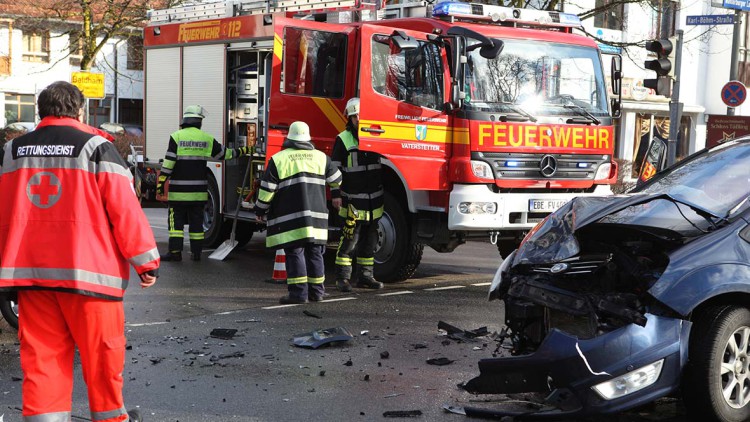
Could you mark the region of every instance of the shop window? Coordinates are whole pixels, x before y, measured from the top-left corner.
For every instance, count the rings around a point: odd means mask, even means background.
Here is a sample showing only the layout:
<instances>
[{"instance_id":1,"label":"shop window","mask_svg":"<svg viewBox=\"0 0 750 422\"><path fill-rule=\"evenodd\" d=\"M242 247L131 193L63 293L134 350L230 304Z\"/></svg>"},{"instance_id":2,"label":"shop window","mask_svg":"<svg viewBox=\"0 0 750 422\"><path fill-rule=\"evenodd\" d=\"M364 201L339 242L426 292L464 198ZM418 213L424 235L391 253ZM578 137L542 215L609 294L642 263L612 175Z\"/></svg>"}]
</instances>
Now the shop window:
<instances>
[{"instance_id":1,"label":"shop window","mask_svg":"<svg viewBox=\"0 0 750 422\"><path fill-rule=\"evenodd\" d=\"M143 70L143 38L135 36L128 38L127 47L127 70Z\"/></svg>"},{"instance_id":2,"label":"shop window","mask_svg":"<svg viewBox=\"0 0 750 422\"><path fill-rule=\"evenodd\" d=\"M677 9L678 3L671 0L650 0L651 20L651 30L650 37L654 39L671 37L675 35Z\"/></svg>"},{"instance_id":3,"label":"shop window","mask_svg":"<svg viewBox=\"0 0 750 422\"><path fill-rule=\"evenodd\" d=\"M372 41L372 65L371 78L373 89L378 93L412 104L422 107L437 109L443 104L443 71L440 51L435 44L419 41L419 47L414 49L396 51L390 47L389 36L375 35Z\"/></svg>"},{"instance_id":4,"label":"shop window","mask_svg":"<svg viewBox=\"0 0 750 422\"><path fill-rule=\"evenodd\" d=\"M622 30L623 26L624 8L624 3L618 0L596 0L595 6L597 10L602 10L594 16L594 26L598 28L603 28L613 30Z\"/></svg>"},{"instance_id":5,"label":"shop window","mask_svg":"<svg viewBox=\"0 0 750 422\"><path fill-rule=\"evenodd\" d=\"M5 114L6 124L17 122L36 122L35 115L35 96L32 94L25 94L5 93Z\"/></svg>"},{"instance_id":6,"label":"shop window","mask_svg":"<svg viewBox=\"0 0 750 422\"><path fill-rule=\"evenodd\" d=\"M645 114L643 115L638 115L636 121L636 130L634 143L634 147L631 174L634 178L638 177L638 173L649 144L656 138L666 144L668 142L670 127L670 122L668 116ZM690 154L689 147L690 143L689 138L691 123L691 118L687 116L682 116L678 139L676 153L676 161L680 161Z\"/></svg>"},{"instance_id":7,"label":"shop window","mask_svg":"<svg viewBox=\"0 0 750 422\"><path fill-rule=\"evenodd\" d=\"M285 28L285 38L282 92L335 98L341 98L344 93L347 45L347 36L343 34L292 28Z\"/></svg>"},{"instance_id":8,"label":"shop window","mask_svg":"<svg viewBox=\"0 0 750 422\"><path fill-rule=\"evenodd\" d=\"M95 127L99 127L103 123L110 121L112 102L112 97L110 96L103 99L89 99L89 113L88 124Z\"/></svg>"},{"instance_id":9,"label":"shop window","mask_svg":"<svg viewBox=\"0 0 750 422\"><path fill-rule=\"evenodd\" d=\"M49 43L50 39L48 31L23 31L22 44L23 48L22 57L24 61L31 62L49 62Z\"/></svg>"}]
</instances>

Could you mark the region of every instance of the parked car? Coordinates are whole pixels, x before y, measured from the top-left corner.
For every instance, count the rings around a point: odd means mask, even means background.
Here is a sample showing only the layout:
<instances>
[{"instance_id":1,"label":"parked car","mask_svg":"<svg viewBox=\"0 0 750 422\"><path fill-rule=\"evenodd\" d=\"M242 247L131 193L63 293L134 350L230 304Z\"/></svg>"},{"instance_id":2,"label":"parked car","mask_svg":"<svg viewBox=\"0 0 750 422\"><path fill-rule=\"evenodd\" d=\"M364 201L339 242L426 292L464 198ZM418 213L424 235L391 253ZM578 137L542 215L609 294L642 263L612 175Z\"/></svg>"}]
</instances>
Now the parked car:
<instances>
[{"instance_id":1,"label":"parked car","mask_svg":"<svg viewBox=\"0 0 750 422\"><path fill-rule=\"evenodd\" d=\"M2 130L2 141L6 142L16 137L27 133L34 130L37 124L33 122L14 122L6 125Z\"/></svg>"},{"instance_id":2,"label":"parked car","mask_svg":"<svg viewBox=\"0 0 750 422\"><path fill-rule=\"evenodd\" d=\"M104 130L114 135L123 134L127 133L134 136L139 137L143 136L143 129L141 125L123 123L108 122L100 124L100 129Z\"/></svg>"},{"instance_id":3,"label":"parked car","mask_svg":"<svg viewBox=\"0 0 750 422\"><path fill-rule=\"evenodd\" d=\"M698 420L750 421L750 167L750 136L699 152L658 173L626 195L574 199L539 223L501 264L490 287L490 300L501 299L505 304L505 340L513 355L480 360L480 375L463 385L468 392L498 394L537 392L546 399L538 411L464 408L466 415L587 417L627 410L669 395L682 394L688 417Z\"/></svg>"}]
</instances>

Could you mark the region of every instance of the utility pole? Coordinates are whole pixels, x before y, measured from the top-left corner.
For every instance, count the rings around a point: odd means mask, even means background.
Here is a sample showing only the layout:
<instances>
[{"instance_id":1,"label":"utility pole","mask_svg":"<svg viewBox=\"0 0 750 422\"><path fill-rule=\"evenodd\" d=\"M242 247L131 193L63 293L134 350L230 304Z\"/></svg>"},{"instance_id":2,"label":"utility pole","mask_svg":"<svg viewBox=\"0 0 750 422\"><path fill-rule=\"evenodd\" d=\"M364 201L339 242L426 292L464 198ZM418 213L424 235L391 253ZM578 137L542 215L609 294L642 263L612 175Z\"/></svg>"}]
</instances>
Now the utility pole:
<instances>
[{"instance_id":1,"label":"utility pole","mask_svg":"<svg viewBox=\"0 0 750 422\"><path fill-rule=\"evenodd\" d=\"M740 9L735 10L733 31L733 38L731 50L730 69L729 81L734 81L738 80L738 60L740 41L740 33L742 14ZM727 116L735 116L735 107L727 107Z\"/></svg>"},{"instance_id":2,"label":"utility pole","mask_svg":"<svg viewBox=\"0 0 750 422\"><path fill-rule=\"evenodd\" d=\"M680 126L683 108L683 104L679 100L680 82L681 60L683 45L683 30L676 30L677 41L674 64L675 64L674 75L674 80L672 86L671 100L669 104L670 116L670 126L667 153L667 166L673 165L676 160L676 153L678 136L680 131Z\"/></svg>"}]
</instances>

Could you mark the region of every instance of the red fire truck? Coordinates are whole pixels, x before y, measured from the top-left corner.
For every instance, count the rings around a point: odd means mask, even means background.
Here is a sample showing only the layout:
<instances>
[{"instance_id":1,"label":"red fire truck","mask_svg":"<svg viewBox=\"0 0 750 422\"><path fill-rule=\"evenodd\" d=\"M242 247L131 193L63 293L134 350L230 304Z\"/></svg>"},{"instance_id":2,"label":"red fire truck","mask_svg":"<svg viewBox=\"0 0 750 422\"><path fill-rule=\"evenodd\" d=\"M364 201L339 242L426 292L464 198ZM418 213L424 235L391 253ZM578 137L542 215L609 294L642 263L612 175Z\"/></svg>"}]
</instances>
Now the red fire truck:
<instances>
[{"instance_id":1,"label":"red fire truck","mask_svg":"<svg viewBox=\"0 0 750 422\"><path fill-rule=\"evenodd\" d=\"M151 22L145 29L145 109L146 157L159 157L165 153L169 136L178 126L183 107L199 103L209 112L202 127L228 147L255 145L251 160L209 163L209 201L204 212L207 243L218 244L228 237L235 215L238 220L237 238L242 244L263 227L255 223L253 210L238 205L251 192L269 157L279 150L289 125L297 119L309 123L315 147L330 154L336 135L345 128L344 106L349 97L361 97L359 148L381 154L384 165L385 215L380 224L376 276L385 281L403 280L415 273L425 244L440 252L450 252L472 236L489 235L503 256L513 249L528 229L574 196L609 193L617 171L613 158L614 137L612 117L619 112L619 98L609 99L600 50L593 40L572 32L581 25L577 15L458 2L393 4L379 7L354 0L234 0L151 12ZM612 59L611 88L618 96L621 77L619 56ZM250 181L242 178L250 165Z\"/></svg>"}]
</instances>

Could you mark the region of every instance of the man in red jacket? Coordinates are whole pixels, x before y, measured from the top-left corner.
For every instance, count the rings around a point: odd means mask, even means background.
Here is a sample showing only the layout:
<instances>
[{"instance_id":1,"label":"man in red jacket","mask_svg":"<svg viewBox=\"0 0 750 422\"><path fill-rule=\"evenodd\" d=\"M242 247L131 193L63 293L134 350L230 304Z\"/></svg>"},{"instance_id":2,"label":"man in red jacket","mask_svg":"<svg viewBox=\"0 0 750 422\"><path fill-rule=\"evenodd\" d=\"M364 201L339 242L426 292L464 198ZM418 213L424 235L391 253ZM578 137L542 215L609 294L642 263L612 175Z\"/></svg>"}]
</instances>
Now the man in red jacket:
<instances>
[{"instance_id":1,"label":"man in red jacket","mask_svg":"<svg viewBox=\"0 0 750 422\"><path fill-rule=\"evenodd\" d=\"M24 376L22 388L24 421L67 421L71 419L74 351L77 346L87 387L92 421L140 421L140 414L125 411L122 394L125 349L123 297L132 265L139 275L141 288L151 287L156 281L159 257L152 231L135 195L130 171L113 144L80 122L84 98L79 89L67 82L55 82L42 91L38 99L38 112L42 120L34 131L8 142L0 153L0 291L18 291L19 307L22 311L19 323L21 365Z\"/></svg>"}]
</instances>

